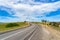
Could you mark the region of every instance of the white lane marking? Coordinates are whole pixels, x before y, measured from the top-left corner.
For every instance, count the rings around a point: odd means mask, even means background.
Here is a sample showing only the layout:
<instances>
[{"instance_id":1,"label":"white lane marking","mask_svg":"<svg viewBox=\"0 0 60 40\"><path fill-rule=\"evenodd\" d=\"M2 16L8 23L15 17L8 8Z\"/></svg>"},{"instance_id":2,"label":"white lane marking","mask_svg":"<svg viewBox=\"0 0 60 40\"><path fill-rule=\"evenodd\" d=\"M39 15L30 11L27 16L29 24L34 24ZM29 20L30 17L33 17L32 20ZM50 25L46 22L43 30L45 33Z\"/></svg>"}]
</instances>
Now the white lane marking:
<instances>
[{"instance_id":1,"label":"white lane marking","mask_svg":"<svg viewBox=\"0 0 60 40\"><path fill-rule=\"evenodd\" d=\"M0 39L1 40L5 40L13 36L23 32L28 30L30 29L26 29L24 30L19 32L6 37L2 39ZM31 27L30 28L31 30ZM32 26L32 28L33 28L33 27Z\"/></svg>"},{"instance_id":2,"label":"white lane marking","mask_svg":"<svg viewBox=\"0 0 60 40\"><path fill-rule=\"evenodd\" d=\"M31 40L33 36L34 36L36 31L35 31L28 40ZM35 30L36 30L36 29L35 28Z\"/></svg>"},{"instance_id":3,"label":"white lane marking","mask_svg":"<svg viewBox=\"0 0 60 40\"><path fill-rule=\"evenodd\" d=\"M33 30L30 31L24 38L25 38L30 35L33 31L37 29L36 28L35 26L34 29L32 27Z\"/></svg>"},{"instance_id":4,"label":"white lane marking","mask_svg":"<svg viewBox=\"0 0 60 40\"><path fill-rule=\"evenodd\" d=\"M43 31L48 34L50 34L50 32L44 28L43 27Z\"/></svg>"},{"instance_id":5,"label":"white lane marking","mask_svg":"<svg viewBox=\"0 0 60 40\"><path fill-rule=\"evenodd\" d=\"M24 32L26 30L22 31L21 31L17 33L13 34L2 39L0 39L0 40L4 40L9 38L20 33Z\"/></svg>"}]
</instances>

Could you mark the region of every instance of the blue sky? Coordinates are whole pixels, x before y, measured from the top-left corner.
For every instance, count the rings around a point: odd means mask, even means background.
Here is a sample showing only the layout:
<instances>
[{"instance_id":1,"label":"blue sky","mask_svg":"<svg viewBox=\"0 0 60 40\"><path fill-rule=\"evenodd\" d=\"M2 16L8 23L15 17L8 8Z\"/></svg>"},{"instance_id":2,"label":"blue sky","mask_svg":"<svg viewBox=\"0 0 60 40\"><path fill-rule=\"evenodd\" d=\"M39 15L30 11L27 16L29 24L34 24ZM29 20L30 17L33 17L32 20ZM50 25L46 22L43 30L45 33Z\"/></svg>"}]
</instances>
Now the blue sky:
<instances>
[{"instance_id":1,"label":"blue sky","mask_svg":"<svg viewBox=\"0 0 60 40\"><path fill-rule=\"evenodd\" d=\"M60 22L60 0L7 0L3 1L5 0L0 0L0 22L14 22L27 21L36 22L40 22L42 19L50 21Z\"/></svg>"},{"instance_id":2,"label":"blue sky","mask_svg":"<svg viewBox=\"0 0 60 40\"><path fill-rule=\"evenodd\" d=\"M44 3L56 2L60 0L58 0L33 0L36 2L46 2Z\"/></svg>"}]
</instances>

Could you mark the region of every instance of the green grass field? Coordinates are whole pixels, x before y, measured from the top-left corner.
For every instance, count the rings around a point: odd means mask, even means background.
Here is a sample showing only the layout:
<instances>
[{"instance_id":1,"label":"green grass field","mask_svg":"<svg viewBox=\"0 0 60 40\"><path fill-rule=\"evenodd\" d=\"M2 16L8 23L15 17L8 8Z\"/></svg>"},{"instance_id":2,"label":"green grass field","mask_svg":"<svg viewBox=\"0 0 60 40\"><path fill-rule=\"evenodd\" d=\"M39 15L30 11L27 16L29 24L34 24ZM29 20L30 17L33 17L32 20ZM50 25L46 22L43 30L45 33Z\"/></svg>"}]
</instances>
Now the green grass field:
<instances>
[{"instance_id":1,"label":"green grass field","mask_svg":"<svg viewBox=\"0 0 60 40\"><path fill-rule=\"evenodd\" d=\"M29 24L26 22L27 23L23 22L16 22L19 26L10 27L6 27L7 24L10 24L8 23L4 23L0 24L0 32L3 32L9 30L13 30L18 28L22 28L26 26L27 25Z\"/></svg>"}]
</instances>

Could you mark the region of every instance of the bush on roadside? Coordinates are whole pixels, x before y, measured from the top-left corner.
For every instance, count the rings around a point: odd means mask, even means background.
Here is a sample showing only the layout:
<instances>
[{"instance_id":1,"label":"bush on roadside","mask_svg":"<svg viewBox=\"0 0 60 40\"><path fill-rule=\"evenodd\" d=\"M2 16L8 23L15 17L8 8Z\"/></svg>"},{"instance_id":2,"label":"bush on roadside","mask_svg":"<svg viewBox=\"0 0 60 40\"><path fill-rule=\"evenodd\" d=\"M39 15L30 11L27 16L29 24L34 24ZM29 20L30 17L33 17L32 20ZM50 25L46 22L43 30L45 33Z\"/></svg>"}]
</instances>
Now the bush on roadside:
<instances>
[{"instance_id":1,"label":"bush on roadside","mask_svg":"<svg viewBox=\"0 0 60 40\"><path fill-rule=\"evenodd\" d=\"M5 26L8 27L20 26L16 23L10 23Z\"/></svg>"},{"instance_id":2,"label":"bush on roadside","mask_svg":"<svg viewBox=\"0 0 60 40\"><path fill-rule=\"evenodd\" d=\"M50 25L55 26L55 27L59 27L59 24L55 22L50 22L49 26Z\"/></svg>"}]
</instances>

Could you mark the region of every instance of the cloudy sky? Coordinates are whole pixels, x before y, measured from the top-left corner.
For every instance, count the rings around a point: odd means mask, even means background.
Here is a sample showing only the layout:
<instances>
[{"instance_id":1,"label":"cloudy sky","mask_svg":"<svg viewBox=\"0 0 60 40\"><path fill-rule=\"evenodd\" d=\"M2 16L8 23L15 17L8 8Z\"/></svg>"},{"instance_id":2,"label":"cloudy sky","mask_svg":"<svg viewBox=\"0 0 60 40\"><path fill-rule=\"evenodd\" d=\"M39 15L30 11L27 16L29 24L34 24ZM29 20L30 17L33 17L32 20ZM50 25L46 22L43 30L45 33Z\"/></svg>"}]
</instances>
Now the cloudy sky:
<instances>
[{"instance_id":1,"label":"cloudy sky","mask_svg":"<svg viewBox=\"0 0 60 40\"><path fill-rule=\"evenodd\" d=\"M60 20L60 0L0 0L0 22L13 22L26 21L33 21L31 22L35 21L33 22L38 22L42 20L42 19L50 21L54 21L59 22Z\"/></svg>"}]
</instances>

